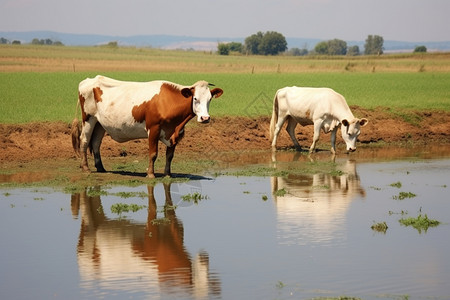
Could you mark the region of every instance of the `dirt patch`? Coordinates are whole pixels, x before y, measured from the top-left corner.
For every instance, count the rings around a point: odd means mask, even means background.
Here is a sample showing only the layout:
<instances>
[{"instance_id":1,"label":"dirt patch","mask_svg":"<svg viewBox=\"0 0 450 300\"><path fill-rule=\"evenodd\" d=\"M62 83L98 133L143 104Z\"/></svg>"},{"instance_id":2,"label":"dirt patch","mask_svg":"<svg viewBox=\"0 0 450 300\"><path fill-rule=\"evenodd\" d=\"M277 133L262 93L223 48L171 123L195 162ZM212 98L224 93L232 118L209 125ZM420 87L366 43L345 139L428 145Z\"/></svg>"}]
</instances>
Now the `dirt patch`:
<instances>
[{"instance_id":1,"label":"dirt patch","mask_svg":"<svg viewBox=\"0 0 450 300\"><path fill-rule=\"evenodd\" d=\"M386 109L367 110L357 107L352 107L355 116L369 118L369 124L363 128L358 144L371 144L405 142L450 144L450 112L410 112L406 115L395 114ZM241 117L224 117L214 119L210 124L204 125L197 124L192 120L186 127L186 135L177 147L176 153L196 154L204 156L206 153L248 150L270 149L269 132L270 117L249 118ZM25 162L44 159L67 159L76 157L72 148L70 133L70 125L62 122L43 123L25 124L0 124L0 163L4 165L13 162ZM130 155L147 156L147 140L137 140L119 144L106 135L103 141L101 151L104 158ZM298 140L302 146L309 147L312 141L313 130L312 126L302 128L299 124L296 130ZM277 147L282 148L291 147L292 143L284 129L280 135ZM319 143L319 148L326 148L324 144L329 144L331 136L322 134ZM343 148L343 142L339 132L337 140L338 150ZM164 148L160 146L160 156L164 156Z\"/></svg>"}]
</instances>

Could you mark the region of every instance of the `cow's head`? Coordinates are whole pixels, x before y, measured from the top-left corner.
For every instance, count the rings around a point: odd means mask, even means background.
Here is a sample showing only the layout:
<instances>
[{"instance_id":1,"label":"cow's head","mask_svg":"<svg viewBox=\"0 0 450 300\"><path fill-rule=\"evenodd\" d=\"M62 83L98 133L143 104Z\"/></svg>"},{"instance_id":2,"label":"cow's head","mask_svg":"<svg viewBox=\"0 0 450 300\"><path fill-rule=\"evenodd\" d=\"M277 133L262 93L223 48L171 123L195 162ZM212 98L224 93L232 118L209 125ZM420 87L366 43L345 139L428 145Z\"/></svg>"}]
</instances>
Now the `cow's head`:
<instances>
[{"instance_id":1,"label":"cow's head","mask_svg":"<svg viewBox=\"0 0 450 300\"><path fill-rule=\"evenodd\" d=\"M360 134L361 133L360 128L368 124L368 120L364 118L360 119L356 118L350 121L346 119L342 120L341 122L343 126L341 129L342 137L346 144L347 150L347 151L352 152L356 150L356 143L357 139Z\"/></svg>"},{"instance_id":2,"label":"cow's head","mask_svg":"<svg viewBox=\"0 0 450 300\"><path fill-rule=\"evenodd\" d=\"M210 91L209 85L213 85L205 81L199 81L191 87L182 89L181 92L184 97L188 98L192 97L192 109L195 115L197 115L197 121L201 123L207 123L210 121L209 110L209 103L213 97L218 98L223 94L223 90L219 88L215 88Z\"/></svg>"}]
</instances>

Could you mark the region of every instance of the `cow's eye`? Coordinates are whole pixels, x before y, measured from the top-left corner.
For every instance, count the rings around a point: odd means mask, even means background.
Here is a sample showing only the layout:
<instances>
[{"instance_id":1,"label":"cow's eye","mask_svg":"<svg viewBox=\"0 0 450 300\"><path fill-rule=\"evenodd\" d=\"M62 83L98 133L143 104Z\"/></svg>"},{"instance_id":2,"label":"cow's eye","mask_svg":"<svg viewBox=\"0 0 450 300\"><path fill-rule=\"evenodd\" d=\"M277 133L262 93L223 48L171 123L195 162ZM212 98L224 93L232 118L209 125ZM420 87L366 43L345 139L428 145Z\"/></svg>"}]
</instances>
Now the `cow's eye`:
<instances>
[{"instance_id":1,"label":"cow's eye","mask_svg":"<svg viewBox=\"0 0 450 300\"><path fill-rule=\"evenodd\" d=\"M199 100L195 97L194 96L194 101L197 102L199 102Z\"/></svg>"}]
</instances>

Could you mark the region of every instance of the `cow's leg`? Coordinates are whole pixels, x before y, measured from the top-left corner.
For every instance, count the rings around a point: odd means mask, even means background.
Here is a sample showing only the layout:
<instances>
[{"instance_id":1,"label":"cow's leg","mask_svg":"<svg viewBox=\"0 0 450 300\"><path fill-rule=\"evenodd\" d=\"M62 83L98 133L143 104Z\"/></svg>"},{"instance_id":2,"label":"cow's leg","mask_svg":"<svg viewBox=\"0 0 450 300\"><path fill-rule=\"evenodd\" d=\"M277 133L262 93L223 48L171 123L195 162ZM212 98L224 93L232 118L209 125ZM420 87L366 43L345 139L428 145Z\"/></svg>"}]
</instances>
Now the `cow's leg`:
<instances>
[{"instance_id":1,"label":"cow's leg","mask_svg":"<svg viewBox=\"0 0 450 300\"><path fill-rule=\"evenodd\" d=\"M164 174L166 176L171 176L171 163L174 156L175 148L176 147L174 144L174 146L166 148L166 162Z\"/></svg>"},{"instance_id":2,"label":"cow's leg","mask_svg":"<svg viewBox=\"0 0 450 300\"><path fill-rule=\"evenodd\" d=\"M97 122L96 118L92 117L89 118L89 119L84 122L80 138L81 161L80 167L81 167L83 171L90 172L90 170L88 166L87 154L87 150L89 146L94 129Z\"/></svg>"},{"instance_id":3,"label":"cow's leg","mask_svg":"<svg viewBox=\"0 0 450 300\"><path fill-rule=\"evenodd\" d=\"M288 124L286 128L286 130L291 138L297 151L301 151L301 147L298 142L295 135L295 129L297 125L297 121L293 118L292 117L288 117Z\"/></svg>"},{"instance_id":4,"label":"cow's leg","mask_svg":"<svg viewBox=\"0 0 450 300\"><path fill-rule=\"evenodd\" d=\"M331 132L331 150L332 154L336 154L336 145L335 147L336 139L336 135L338 127L336 126Z\"/></svg>"},{"instance_id":5,"label":"cow's leg","mask_svg":"<svg viewBox=\"0 0 450 300\"><path fill-rule=\"evenodd\" d=\"M313 142L311 146L309 151L310 153L314 152L316 145L317 141L319 140L321 127L322 127L322 120L318 120L314 122L314 131Z\"/></svg>"},{"instance_id":6,"label":"cow's leg","mask_svg":"<svg viewBox=\"0 0 450 300\"><path fill-rule=\"evenodd\" d=\"M105 129L104 129L99 122L95 126L91 139L91 145L94 157L95 166L97 170L97 172L106 172L102 163L100 152L100 146L105 133Z\"/></svg>"},{"instance_id":7,"label":"cow's leg","mask_svg":"<svg viewBox=\"0 0 450 300\"><path fill-rule=\"evenodd\" d=\"M154 164L156 160L158 153L158 143L159 139L160 131L158 127L152 127L154 128L148 130L149 152L149 166L147 172L147 177L150 178L155 178L154 169Z\"/></svg>"},{"instance_id":8,"label":"cow's leg","mask_svg":"<svg viewBox=\"0 0 450 300\"><path fill-rule=\"evenodd\" d=\"M280 116L279 114L277 122L275 125L275 127L273 135L272 146L271 144L273 150L274 149L276 148L277 139L280 131L283 125L286 120L286 116Z\"/></svg>"}]
</instances>

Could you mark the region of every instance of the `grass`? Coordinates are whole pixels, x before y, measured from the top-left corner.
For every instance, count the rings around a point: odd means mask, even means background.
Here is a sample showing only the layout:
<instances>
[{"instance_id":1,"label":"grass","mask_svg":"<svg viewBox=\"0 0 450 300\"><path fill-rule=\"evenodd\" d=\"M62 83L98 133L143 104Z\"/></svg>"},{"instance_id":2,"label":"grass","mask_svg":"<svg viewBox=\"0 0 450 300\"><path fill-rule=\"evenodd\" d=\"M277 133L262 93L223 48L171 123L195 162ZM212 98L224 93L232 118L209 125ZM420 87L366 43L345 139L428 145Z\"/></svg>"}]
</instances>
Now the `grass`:
<instances>
[{"instance_id":1,"label":"grass","mask_svg":"<svg viewBox=\"0 0 450 300\"><path fill-rule=\"evenodd\" d=\"M403 200L408 198L412 198L416 197L416 194L409 192L400 192L399 195L393 196L393 199L396 200Z\"/></svg>"},{"instance_id":2,"label":"grass","mask_svg":"<svg viewBox=\"0 0 450 300\"><path fill-rule=\"evenodd\" d=\"M200 194L202 193L195 192L195 193L183 195L181 197L183 201L191 203L197 204L201 201L209 198L208 197L208 196Z\"/></svg>"},{"instance_id":3,"label":"grass","mask_svg":"<svg viewBox=\"0 0 450 300\"><path fill-rule=\"evenodd\" d=\"M405 118L404 110L439 110L450 111L448 87L446 83L450 82L450 73L406 73L363 74L347 73L341 74L331 73L297 74L214 74L174 73L162 73L154 74L130 72L116 73L104 73L104 74L121 80L144 81L163 79L189 85L200 79L204 79L215 84L224 90L224 95L211 103L210 112L213 117L228 116L271 116L273 99L276 90L282 87L295 85L320 87L325 86L331 87L345 96L349 105L356 105L369 109L373 109L380 106L385 107L398 117ZM2 108L0 115L0 123L25 123L41 121L63 121L69 123L75 116L79 116L76 106L77 100L77 87L79 82L88 77L94 77L96 73L0 73L0 87L2 94L0 101Z\"/></svg>"},{"instance_id":4,"label":"grass","mask_svg":"<svg viewBox=\"0 0 450 300\"><path fill-rule=\"evenodd\" d=\"M403 218L399 220L400 224L404 226L411 226L416 229L420 234L423 230L426 233L429 227L435 227L439 225L440 223L439 221L431 219L429 219L426 213L423 217L422 214L419 214L417 218L411 218L413 217L407 218Z\"/></svg>"},{"instance_id":5,"label":"grass","mask_svg":"<svg viewBox=\"0 0 450 300\"><path fill-rule=\"evenodd\" d=\"M154 49L83 47L7 46L0 46L0 88L2 92L0 99L0 123L23 123L47 121L61 121L69 123L76 114L77 90L79 82L86 78L101 74L122 80L141 81L164 79L187 85L203 79L213 83L224 90L224 96L212 102L210 110L213 117L228 116L266 116L271 114L274 94L279 88L292 85L320 87L324 86L331 87L345 96L349 105L356 105L369 109L385 106L394 116L416 122L418 117L408 112L412 110L439 110L450 111L448 84L450 77L450 54L422 55L407 55L372 57L310 57L262 56L220 56L206 52L168 51ZM376 73L370 71L376 66Z\"/></svg>"},{"instance_id":6,"label":"grass","mask_svg":"<svg viewBox=\"0 0 450 300\"><path fill-rule=\"evenodd\" d=\"M383 233L385 234L388 228L388 226L386 222L381 222L375 223L374 221L374 223L371 227L371 229L377 232Z\"/></svg>"}]
</instances>

